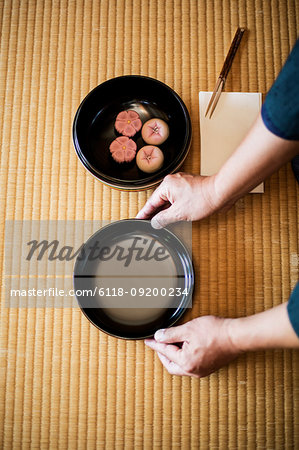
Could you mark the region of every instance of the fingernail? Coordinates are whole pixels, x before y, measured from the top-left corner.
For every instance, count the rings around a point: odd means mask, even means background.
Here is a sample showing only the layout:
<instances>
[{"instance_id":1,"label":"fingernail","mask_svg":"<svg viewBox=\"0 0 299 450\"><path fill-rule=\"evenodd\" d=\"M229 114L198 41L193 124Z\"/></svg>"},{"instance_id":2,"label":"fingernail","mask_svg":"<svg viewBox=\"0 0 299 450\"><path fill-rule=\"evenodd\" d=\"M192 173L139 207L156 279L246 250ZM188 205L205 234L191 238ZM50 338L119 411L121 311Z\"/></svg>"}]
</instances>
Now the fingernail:
<instances>
[{"instance_id":1,"label":"fingernail","mask_svg":"<svg viewBox=\"0 0 299 450\"><path fill-rule=\"evenodd\" d=\"M155 340L158 341L163 341L164 337L165 329L161 329L157 331L156 332L154 336Z\"/></svg>"},{"instance_id":2,"label":"fingernail","mask_svg":"<svg viewBox=\"0 0 299 450\"><path fill-rule=\"evenodd\" d=\"M155 229L161 229L162 227L155 217L153 218L152 218L151 222L151 226Z\"/></svg>"}]
</instances>

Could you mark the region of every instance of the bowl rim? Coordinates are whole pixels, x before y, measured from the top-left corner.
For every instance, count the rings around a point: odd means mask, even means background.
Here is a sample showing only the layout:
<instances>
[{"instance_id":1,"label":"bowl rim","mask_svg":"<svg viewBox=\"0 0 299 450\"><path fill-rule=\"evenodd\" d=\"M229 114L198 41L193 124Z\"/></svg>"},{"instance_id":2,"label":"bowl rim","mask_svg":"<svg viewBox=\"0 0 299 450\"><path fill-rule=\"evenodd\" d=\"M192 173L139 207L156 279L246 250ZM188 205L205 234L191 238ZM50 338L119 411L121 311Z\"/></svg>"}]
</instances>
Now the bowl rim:
<instances>
[{"instance_id":1,"label":"bowl rim","mask_svg":"<svg viewBox=\"0 0 299 450\"><path fill-rule=\"evenodd\" d=\"M109 78L93 88L83 99L76 111L73 122L72 131L73 143L77 157L87 171L103 184L115 189L123 191L140 191L150 189L158 185L164 178L168 174L175 173L183 164L190 150L192 138L192 128L190 114L182 98L169 86L163 82L155 78L147 76L130 74ZM169 91L175 98L179 104L184 115L186 126L186 134L184 140L181 158L172 170L155 180L138 184L129 184L133 182L124 180L121 184L117 179L112 181L103 174L100 173L87 159L81 150L77 135L77 127L80 114L85 104L91 96L93 96L98 89L105 87L106 84L110 84L125 79L135 79L133 78L142 79L156 83Z\"/></svg>"},{"instance_id":2,"label":"bowl rim","mask_svg":"<svg viewBox=\"0 0 299 450\"><path fill-rule=\"evenodd\" d=\"M176 234L169 230L164 228L163 230L167 231L171 236L174 239L178 242L187 258L189 265L190 288L187 296L185 302L176 308L172 308L175 310L170 316L164 326L164 328L173 326L185 313L189 305L192 301L195 283L195 277L194 268L192 260L192 255L183 242L178 237ZM102 327L93 320L90 317L86 311L86 309L94 309L92 308L85 308L81 305L79 296L78 298L75 293L76 300L81 311L90 323L91 323L99 330L113 337L128 340L139 340L152 337L154 333L145 334L141 336L127 336L111 332ZM144 223L149 224L151 220L139 219L122 219L120 220L114 221L104 226L91 235L84 244L84 246L104 230L112 226L117 226L121 223L127 222ZM76 292L76 276L81 260L77 257L74 265L73 276L73 287ZM154 232L158 230L153 229Z\"/></svg>"}]
</instances>

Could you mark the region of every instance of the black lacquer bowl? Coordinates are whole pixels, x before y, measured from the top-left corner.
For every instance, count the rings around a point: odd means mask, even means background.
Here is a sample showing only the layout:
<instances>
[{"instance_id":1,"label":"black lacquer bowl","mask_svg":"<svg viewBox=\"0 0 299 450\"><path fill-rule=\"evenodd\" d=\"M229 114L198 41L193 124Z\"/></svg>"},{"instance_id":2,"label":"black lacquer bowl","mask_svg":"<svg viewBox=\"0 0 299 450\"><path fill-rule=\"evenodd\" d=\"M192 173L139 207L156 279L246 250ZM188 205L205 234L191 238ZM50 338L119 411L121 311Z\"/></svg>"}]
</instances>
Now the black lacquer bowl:
<instances>
[{"instance_id":1,"label":"black lacquer bowl","mask_svg":"<svg viewBox=\"0 0 299 450\"><path fill-rule=\"evenodd\" d=\"M188 111L182 99L167 85L155 79L147 77L134 75L128 75L107 80L92 90L83 100L76 113L73 125L73 139L76 152L81 162L88 171L103 183L117 189L133 191L151 188L161 182L165 176L178 170L184 162L189 150L191 139L191 123ZM164 154L164 163L161 169L152 174L146 174L137 167L135 159L130 163L116 163L110 155L109 147L112 141L119 136L114 127L116 116L120 111L132 109L138 113L143 123L154 117L160 118L167 122L170 132L169 137L160 147ZM132 139L137 143L137 151L146 144L143 140L140 131Z\"/></svg>"},{"instance_id":2,"label":"black lacquer bowl","mask_svg":"<svg viewBox=\"0 0 299 450\"><path fill-rule=\"evenodd\" d=\"M142 339L153 336L156 330L171 326L181 318L187 308L191 307L194 284L194 274L191 256L189 251L177 235L167 229L156 230L152 228L150 221L131 219L114 222L102 228L89 238L82 248L81 252L76 261L74 269L74 287L79 305L86 317L99 329L115 337L127 339Z\"/></svg>"}]
</instances>

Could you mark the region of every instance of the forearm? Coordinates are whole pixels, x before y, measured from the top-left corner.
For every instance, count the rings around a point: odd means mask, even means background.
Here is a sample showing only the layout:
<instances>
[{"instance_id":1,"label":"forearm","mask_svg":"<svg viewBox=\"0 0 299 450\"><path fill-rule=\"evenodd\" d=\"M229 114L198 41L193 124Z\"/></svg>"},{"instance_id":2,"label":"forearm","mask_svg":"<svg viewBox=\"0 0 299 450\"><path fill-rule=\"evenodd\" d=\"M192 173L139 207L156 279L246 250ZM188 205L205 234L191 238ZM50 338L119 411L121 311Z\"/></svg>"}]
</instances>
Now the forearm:
<instances>
[{"instance_id":1,"label":"forearm","mask_svg":"<svg viewBox=\"0 0 299 450\"><path fill-rule=\"evenodd\" d=\"M237 348L243 351L250 351L280 348L299 348L299 339L290 322L287 310L287 303L283 303L283 304L258 314L246 317L235 319L231 319L228 325L228 332L233 345Z\"/></svg>"},{"instance_id":2,"label":"forearm","mask_svg":"<svg viewBox=\"0 0 299 450\"><path fill-rule=\"evenodd\" d=\"M235 201L248 192L290 160L299 152L299 141L292 141L280 138L272 133L266 128L260 114L255 123L247 135L236 150L219 171L215 178L215 188L217 196L221 201L222 205Z\"/></svg>"}]
</instances>

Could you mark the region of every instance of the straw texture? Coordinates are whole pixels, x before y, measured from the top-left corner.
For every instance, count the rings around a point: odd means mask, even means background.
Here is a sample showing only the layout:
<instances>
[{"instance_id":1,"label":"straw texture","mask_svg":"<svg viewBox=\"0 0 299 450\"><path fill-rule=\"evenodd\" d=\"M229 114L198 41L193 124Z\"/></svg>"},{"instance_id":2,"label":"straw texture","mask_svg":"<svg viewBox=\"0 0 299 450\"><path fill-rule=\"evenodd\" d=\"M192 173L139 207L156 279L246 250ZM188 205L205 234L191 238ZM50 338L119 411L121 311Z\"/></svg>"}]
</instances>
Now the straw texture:
<instances>
[{"instance_id":1,"label":"straw texture","mask_svg":"<svg viewBox=\"0 0 299 450\"><path fill-rule=\"evenodd\" d=\"M237 25L249 28L234 62L226 84L226 91L266 92L277 75L298 34L299 6L297 0L75 0L1 0L1 50L0 109L1 163L1 243L4 239L4 219L57 219L104 220L134 217L151 192L123 193L104 186L85 171L75 155L71 138L72 121L79 103L91 89L108 78L125 74L140 74L158 78L176 90L189 109L193 126L192 146L183 170L199 173L200 150L198 104L198 91L212 90ZM127 342L108 337L89 324L79 309L7 309L4 305L2 288L0 375L0 448L18 448L88 449L99 448L164 448L222 448L299 448L299 354L291 351L260 352L246 355L208 378L197 380L170 376L162 367L157 357L141 342ZM286 300L298 277L298 190L289 164L265 182L265 195L245 196L227 215L216 215L193 226L193 255L197 281L193 309L184 320L206 313L234 317L261 311ZM4 253L1 244L0 265L3 273Z\"/></svg>"}]
</instances>

